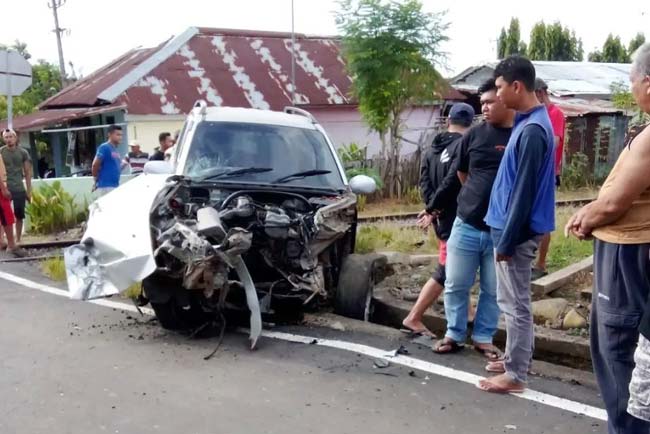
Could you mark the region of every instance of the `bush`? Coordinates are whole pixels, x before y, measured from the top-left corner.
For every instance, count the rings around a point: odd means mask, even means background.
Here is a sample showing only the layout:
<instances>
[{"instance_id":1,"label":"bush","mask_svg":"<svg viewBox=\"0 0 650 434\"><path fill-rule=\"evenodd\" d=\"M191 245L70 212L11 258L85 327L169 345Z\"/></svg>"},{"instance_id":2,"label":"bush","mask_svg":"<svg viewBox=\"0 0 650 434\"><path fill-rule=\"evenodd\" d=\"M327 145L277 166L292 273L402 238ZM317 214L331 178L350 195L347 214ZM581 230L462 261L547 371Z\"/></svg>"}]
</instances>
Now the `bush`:
<instances>
[{"instance_id":1,"label":"bush","mask_svg":"<svg viewBox=\"0 0 650 434\"><path fill-rule=\"evenodd\" d=\"M366 147L361 147L355 143L350 143L349 145L339 148L338 152L345 170L347 178L350 179L358 175L363 175L371 177L377 185L377 189L380 190L383 188L383 183L379 171L376 169L366 167Z\"/></svg>"},{"instance_id":2,"label":"bush","mask_svg":"<svg viewBox=\"0 0 650 434\"><path fill-rule=\"evenodd\" d=\"M404 202L409 205L415 205L422 204L422 197L421 192L419 187L415 186L413 187L409 187L403 199Z\"/></svg>"},{"instance_id":3,"label":"bush","mask_svg":"<svg viewBox=\"0 0 650 434\"><path fill-rule=\"evenodd\" d=\"M30 219L30 225L31 231L37 234L46 234L59 232L69 229L86 220L87 216L87 206L82 210L75 204L74 197L65 191L59 182L55 181L52 185L44 184L40 186L38 190L32 192L31 202L26 206L26 211Z\"/></svg>"},{"instance_id":4,"label":"bush","mask_svg":"<svg viewBox=\"0 0 650 434\"><path fill-rule=\"evenodd\" d=\"M569 166L565 167L562 173L562 183L563 189L575 190L579 188L591 186L593 183L593 176L589 169L589 162L588 157L584 154L579 152L572 155Z\"/></svg>"}]
</instances>

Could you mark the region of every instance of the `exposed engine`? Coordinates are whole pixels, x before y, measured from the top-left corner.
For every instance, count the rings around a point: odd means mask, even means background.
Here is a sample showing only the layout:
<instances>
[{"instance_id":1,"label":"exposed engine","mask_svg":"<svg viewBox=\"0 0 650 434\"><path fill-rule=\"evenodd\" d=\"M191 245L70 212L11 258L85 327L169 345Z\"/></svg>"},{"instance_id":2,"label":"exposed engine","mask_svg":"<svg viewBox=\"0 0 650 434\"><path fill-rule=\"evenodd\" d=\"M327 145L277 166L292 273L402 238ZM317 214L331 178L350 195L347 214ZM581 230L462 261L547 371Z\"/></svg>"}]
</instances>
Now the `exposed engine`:
<instances>
[{"instance_id":1,"label":"exposed engine","mask_svg":"<svg viewBox=\"0 0 650 434\"><path fill-rule=\"evenodd\" d=\"M261 300L262 311L268 310L272 298L295 298L306 304L315 299L327 298L328 292L325 267L329 264L327 249L350 231L354 218L355 197L351 195L332 197L307 197L293 193L256 190L230 191L189 186L181 183L160 196L152 214L152 226L156 263L169 275L182 280L184 289L200 290L215 307L224 302L232 286L246 287L246 277L232 271L245 265L255 286L254 290Z\"/></svg>"}]
</instances>

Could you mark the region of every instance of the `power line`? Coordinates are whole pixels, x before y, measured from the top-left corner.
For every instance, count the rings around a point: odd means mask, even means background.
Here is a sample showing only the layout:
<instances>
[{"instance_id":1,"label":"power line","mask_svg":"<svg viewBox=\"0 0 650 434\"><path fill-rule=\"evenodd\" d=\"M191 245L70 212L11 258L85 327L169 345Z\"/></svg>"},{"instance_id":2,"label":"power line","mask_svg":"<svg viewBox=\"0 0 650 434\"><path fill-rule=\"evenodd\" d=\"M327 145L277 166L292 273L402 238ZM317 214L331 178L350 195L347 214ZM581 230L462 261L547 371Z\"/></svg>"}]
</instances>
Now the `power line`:
<instances>
[{"instance_id":1,"label":"power line","mask_svg":"<svg viewBox=\"0 0 650 434\"><path fill-rule=\"evenodd\" d=\"M58 9L62 7L66 2L68 0L50 0L48 6L53 12L55 25L55 29L53 31L56 35L58 51L59 63L62 85L65 86L67 77L65 67L61 37L61 35L66 29L60 27L58 17Z\"/></svg>"}]
</instances>

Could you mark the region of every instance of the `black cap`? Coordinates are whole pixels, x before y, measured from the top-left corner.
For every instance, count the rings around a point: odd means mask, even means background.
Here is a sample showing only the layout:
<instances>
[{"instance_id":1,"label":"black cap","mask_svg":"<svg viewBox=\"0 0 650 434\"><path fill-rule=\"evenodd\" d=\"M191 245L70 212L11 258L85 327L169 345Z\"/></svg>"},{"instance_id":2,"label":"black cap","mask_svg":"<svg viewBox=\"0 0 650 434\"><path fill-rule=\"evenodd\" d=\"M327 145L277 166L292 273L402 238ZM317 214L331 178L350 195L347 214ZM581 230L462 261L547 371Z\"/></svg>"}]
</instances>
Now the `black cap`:
<instances>
[{"instance_id":1,"label":"black cap","mask_svg":"<svg viewBox=\"0 0 650 434\"><path fill-rule=\"evenodd\" d=\"M449 119L452 124L458 124L466 126L470 126L472 124L475 114L473 107L468 104L464 103L455 103L452 107L449 113Z\"/></svg>"},{"instance_id":2,"label":"black cap","mask_svg":"<svg viewBox=\"0 0 650 434\"><path fill-rule=\"evenodd\" d=\"M548 90L548 86L544 80L540 78L536 78L535 81L535 89L536 91L543 90Z\"/></svg>"}]
</instances>

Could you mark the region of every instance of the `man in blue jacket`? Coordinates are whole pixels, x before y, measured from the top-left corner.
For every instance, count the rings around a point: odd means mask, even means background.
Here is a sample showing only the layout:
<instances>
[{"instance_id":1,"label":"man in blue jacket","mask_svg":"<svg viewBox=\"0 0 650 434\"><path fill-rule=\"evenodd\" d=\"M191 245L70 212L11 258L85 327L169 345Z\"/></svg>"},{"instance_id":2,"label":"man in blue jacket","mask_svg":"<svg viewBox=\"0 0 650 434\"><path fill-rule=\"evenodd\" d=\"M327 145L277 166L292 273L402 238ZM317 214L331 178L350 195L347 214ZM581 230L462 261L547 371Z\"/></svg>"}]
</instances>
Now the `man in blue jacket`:
<instances>
[{"instance_id":1,"label":"man in blue jacket","mask_svg":"<svg viewBox=\"0 0 650 434\"><path fill-rule=\"evenodd\" d=\"M543 234L552 232L555 228L554 207L555 200L554 143L553 129L546 108L537 99L535 92L535 70L533 64L525 57L513 56L504 60L495 68L495 75L498 98L508 107L517 111L514 127L492 189L489 207L485 220L491 231L495 252L497 279L497 302L505 317L507 337L505 359L489 363L486 370L500 374L480 382L479 387L486 391L496 393L515 393L524 391L533 354L534 336L530 289L531 265Z\"/></svg>"}]
</instances>

